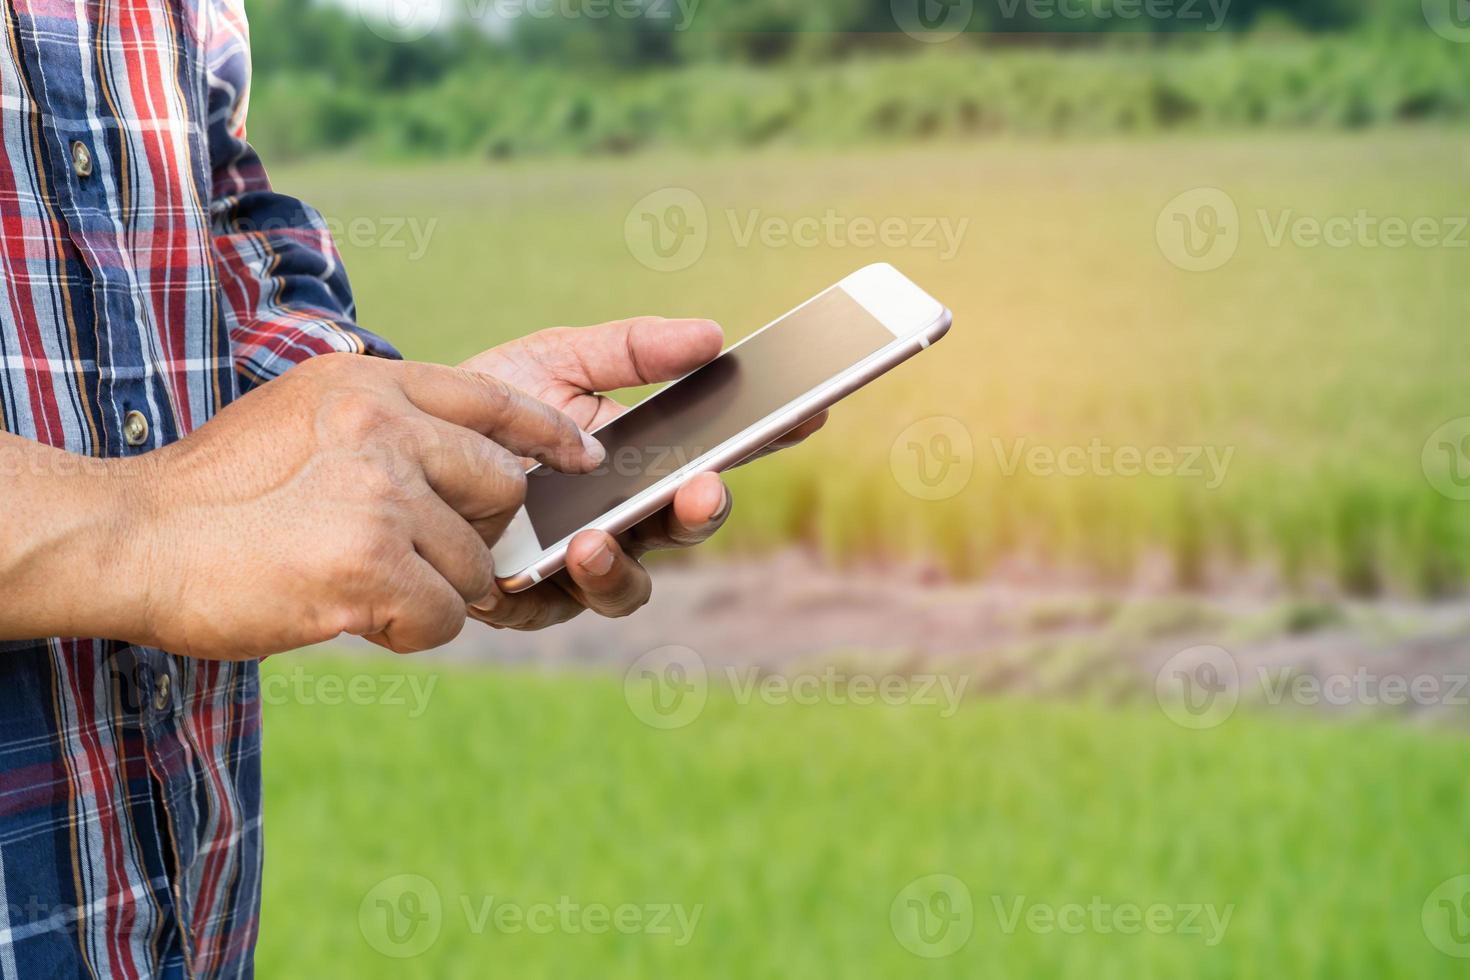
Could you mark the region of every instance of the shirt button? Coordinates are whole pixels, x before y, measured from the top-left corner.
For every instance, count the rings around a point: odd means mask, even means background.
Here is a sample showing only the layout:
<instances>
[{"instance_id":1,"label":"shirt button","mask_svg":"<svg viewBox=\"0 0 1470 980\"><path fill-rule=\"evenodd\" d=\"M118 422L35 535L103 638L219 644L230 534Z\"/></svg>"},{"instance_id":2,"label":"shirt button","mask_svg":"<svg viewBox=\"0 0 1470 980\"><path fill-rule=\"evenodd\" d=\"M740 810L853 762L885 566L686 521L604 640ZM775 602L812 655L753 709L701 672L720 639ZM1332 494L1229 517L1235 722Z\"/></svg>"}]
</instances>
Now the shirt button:
<instances>
[{"instance_id":1,"label":"shirt button","mask_svg":"<svg viewBox=\"0 0 1470 980\"><path fill-rule=\"evenodd\" d=\"M167 673L159 673L157 677L153 703L156 710L163 711L167 709L169 704L171 684L170 677Z\"/></svg>"},{"instance_id":2,"label":"shirt button","mask_svg":"<svg viewBox=\"0 0 1470 980\"><path fill-rule=\"evenodd\" d=\"M139 411L129 411L124 417L123 432L126 443L131 447L139 447L147 441L149 434L149 424L147 418Z\"/></svg>"},{"instance_id":3,"label":"shirt button","mask_svg":"<svg viewBox=\"0 0 1470 980\"><path fill-rule=\"evenodd\" d=\"M85 143L79 140L71 143L71 155L73 169L77 176L84 178L91 176L93 172L93 160L91 152Z\"/></svg>"}]
</instances>

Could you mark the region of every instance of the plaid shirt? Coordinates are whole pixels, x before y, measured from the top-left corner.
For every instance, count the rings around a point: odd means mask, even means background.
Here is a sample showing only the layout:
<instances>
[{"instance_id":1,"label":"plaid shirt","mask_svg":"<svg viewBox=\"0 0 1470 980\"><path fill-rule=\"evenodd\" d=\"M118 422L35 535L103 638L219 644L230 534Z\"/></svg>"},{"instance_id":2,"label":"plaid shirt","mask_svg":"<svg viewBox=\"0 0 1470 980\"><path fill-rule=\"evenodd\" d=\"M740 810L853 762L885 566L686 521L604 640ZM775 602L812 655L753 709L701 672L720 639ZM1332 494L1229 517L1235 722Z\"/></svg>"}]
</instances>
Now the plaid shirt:
<instances>
[{"instance_id":1,"label":"plaid shirt","mask_svg":"<svg viewBox=\"0 0 1470 980\"><path fill-rule=\"evenodd\" d=\"M320 214L274 191L243 134L249 66L242 0L0 0L0 425L10 432L86 456L121 456L149 451L189 434L236 396L308 357L333 350L395 355L384 342L356 327L348 283ZM202 662L99 639L57 638L0 645L0 978L166 975L248 976L257 932L261 867L260 707L257 665Z\"/></svg>"}]
</instances>

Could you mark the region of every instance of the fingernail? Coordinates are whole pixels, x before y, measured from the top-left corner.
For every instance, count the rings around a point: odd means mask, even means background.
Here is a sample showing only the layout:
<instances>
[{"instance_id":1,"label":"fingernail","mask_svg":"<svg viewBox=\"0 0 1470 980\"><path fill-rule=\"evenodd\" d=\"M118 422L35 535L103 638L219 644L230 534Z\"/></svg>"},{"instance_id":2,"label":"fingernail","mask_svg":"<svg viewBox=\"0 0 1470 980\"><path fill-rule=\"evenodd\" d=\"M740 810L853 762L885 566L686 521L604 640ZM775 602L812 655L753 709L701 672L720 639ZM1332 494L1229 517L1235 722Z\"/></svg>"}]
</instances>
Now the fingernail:
<instances>
[{"instance_id":1,"label":"fingernail","mask_svg":"<svg viewBox=\"0 0 1470 980\"><path fill-rule=\"evenodd\" d=\"M733 499L730 491L727 487L723 487L723 502L719 510L707 521L706 526L715 526L727 519L733 508Z\"/></svg>"},{"instance_id":2,"label":"fingernail","mask_svg":"<svg viewBox=\"0 0 1470 980\"><path fill-rule=\"evenodd\" d=\"M606 451L602 444L598 441L590 434L584 431L581 435L585 451L595 464L599 464L605 460L606 456Z\"/></svg>"},{"instance_id":3,"label":"fingernail","mask_svg":"<svg viewBox=\"0 0 1470 980\"><path fill-rule=\"evenodd\" d=\"M602 543L592 555L580 562L580 566L589 574L595 577L600 577L607 574L613 567L615 557L611 549L606 543Z\"/></svg>"}]
</instances>

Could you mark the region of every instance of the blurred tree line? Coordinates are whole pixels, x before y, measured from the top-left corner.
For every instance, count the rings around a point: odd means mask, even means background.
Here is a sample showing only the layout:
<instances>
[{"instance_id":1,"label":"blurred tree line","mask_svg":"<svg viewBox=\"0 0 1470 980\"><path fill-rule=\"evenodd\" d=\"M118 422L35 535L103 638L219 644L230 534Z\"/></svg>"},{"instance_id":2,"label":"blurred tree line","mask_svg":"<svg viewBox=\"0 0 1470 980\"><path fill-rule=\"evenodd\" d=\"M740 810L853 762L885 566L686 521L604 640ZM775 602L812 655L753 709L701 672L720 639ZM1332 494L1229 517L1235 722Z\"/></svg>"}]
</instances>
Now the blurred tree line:
<instances>
[{"instance_id":1,"label":"blurred tree line","mask_svg":"<svg viewBox=\"0 0 1470 980\"><path fill-rule=\"evenodd\" d=\"M377 85L410 85L434 80L464 65L515 59L582 67L598 65L630 68L718 61L768 62L830 60L856 51L913 46L897 29L894 0L616 0L618 10L641 9L642 16L608 16L614 0L420 0L428 5L442 2L449 28L410 43L393 43L367 28L365 20L379 5L361 0L247 0L257 65L266 70L311 70ZM930 5L936 14L956 3L973 4L966 33L1016 44L1047 46L1101 40L1115 33L1186 33L1218 29L1237 33L1263 29L1314 32L1400 24L1424 24L1414 0L1146 0L1173 12L1173 16L1151 18L1134 14L1145 0L897 0L897 4ZM385 0L412 6L415 0Z\"/></svg>"},{"instance_id":2,"label":"blurred tree line","mask_svg":"<svg viewBox=\"0 0 1470 980\"><path fill-rule=\"evenodd\" d=\"M811 143L974 136L1002 132L1121 132L1184 127L1362 125L1430 118L1470 118L1470 57L1428 30L1419 3L1408 0L974 0L966 33L941 44L923 44L899 30L897 11L921 5L936 20L958 0L443 0L444 27L407 41L363 12L389 3L434 5L435 0L247 0L256 70L251 136L276 158L356 146L384 156L466 154L500 158L530 154L627 152L650 145L751 146L782 140ZM1174 18L1125 16L1146 2L1175 13Z\"/></svg>"}]
</instances>

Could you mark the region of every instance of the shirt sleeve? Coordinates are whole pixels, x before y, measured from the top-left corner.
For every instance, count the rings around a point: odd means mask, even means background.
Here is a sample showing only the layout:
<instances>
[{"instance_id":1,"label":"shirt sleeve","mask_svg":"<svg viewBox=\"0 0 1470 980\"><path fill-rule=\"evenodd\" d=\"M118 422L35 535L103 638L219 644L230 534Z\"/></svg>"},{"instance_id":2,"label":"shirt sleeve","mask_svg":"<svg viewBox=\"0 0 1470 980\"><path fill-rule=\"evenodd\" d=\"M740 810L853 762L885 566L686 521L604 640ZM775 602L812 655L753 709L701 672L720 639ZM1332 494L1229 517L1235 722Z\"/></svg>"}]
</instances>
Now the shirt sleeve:
<instances>
[{"instance_id":1,"label":"shirt sleeve","mask_svg":"<svg viewBox=\"0 0 1470 980\"><path fill-rule=\"evenodd\" d=\"M210 217L219 294L242 391L262 384L308 358L337 350L393 358L401 357L389 343L357 325L350 283L322 214L300 200L274 192L258 155L247 141L245 129L250 77L249 39L242 0L209 0L207 52L209 92L207 135L211 174Z\"/></svg>"}]
</instances>

